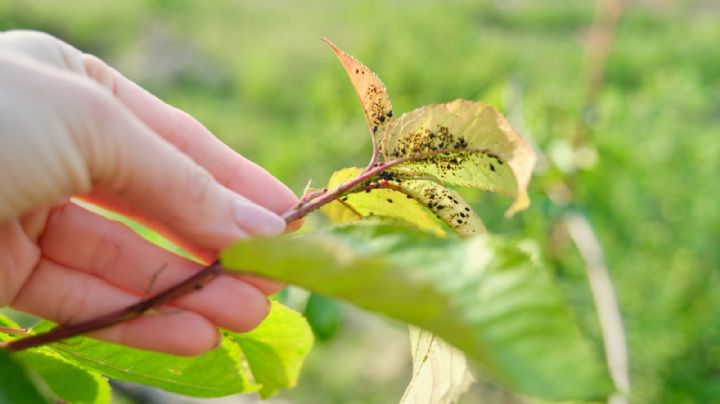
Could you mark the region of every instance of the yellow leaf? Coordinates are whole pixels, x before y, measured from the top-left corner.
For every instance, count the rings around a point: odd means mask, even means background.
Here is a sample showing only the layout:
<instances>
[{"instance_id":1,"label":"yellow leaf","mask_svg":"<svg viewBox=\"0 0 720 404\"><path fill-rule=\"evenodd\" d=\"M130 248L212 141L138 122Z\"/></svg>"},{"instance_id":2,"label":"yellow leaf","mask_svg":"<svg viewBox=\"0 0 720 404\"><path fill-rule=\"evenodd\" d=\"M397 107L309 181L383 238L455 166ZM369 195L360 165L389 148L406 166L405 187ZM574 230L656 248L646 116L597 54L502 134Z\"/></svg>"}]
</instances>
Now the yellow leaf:
<instances>
[{"instance_id":1,"label":"yellow leaf","mask_svg":"<svg viewBox=\"0 0 720 404\"><path fill-rule=\"evenodd\" d=\"M377 75L364 65L354 58L344 52L327 39L322 38L332 49L342 64L350 79L355 89L365 114L368 125L373 137L374 141L379 135L383 126L389 123L393 116L392 105L384 85Z\"/></svg>"},{"instance_id":2,"label":"yellow leaf","mask_svg":"<svg viewBox=\"0 0 720 404\"><path fill-rule=\"evenodd\" d=\"M420 203L401 192L390 189L374 189L369 192L358 192L347 195L322 207L321 211L327 215L334 223L347 223L370 217L397 219L410 223L425 231L441 236L446 235L441 226L435 221L429 213ZM331 176L327 188L332 189L349 180L356 177L362 172L362 168L352 167L337 171Z\"/></svg>"},{"instance_id":3,"label":"yellow leaf","mask_svg":"<svg viewBox=\"0 0 720 404\"><path fill-rule=\"evenodd\" d=\"M461 237L468 237L485 233L486 229L480 218L458 192L434 181L426 180L419 180L407 179L398 183L401 191L406 194L417 200L422 204L430 209L433 213L447 224Z\"/></svg>"}]
</instances>

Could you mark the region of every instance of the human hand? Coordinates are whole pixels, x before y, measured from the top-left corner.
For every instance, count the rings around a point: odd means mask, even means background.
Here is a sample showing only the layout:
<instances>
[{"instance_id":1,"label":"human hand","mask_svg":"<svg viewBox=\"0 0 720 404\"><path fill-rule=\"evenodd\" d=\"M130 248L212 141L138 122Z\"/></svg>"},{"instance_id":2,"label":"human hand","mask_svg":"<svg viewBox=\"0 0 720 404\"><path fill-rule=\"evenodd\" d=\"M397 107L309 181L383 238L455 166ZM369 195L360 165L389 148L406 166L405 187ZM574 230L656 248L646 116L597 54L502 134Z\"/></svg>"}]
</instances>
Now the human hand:
<instances>
[{"instance_id":1,"label":"human hand","mask_svg":"<svg viewBox=\"0 0 720 404\"><path fill-rule=\"evenodd\" d=\"M7 306L63 324L83 321L128 306L148 294L163 290L200 270L202 266L152 245L121 224L104 218L69 201L71 195L135 219L156 230L204 260L212 260L219 249L240 238L281 234L286 226L280 215L298 202L292 192L268 172L228 148L188 114L167 105L91 55L86 54L51 36L37 32L13 31L0 33L0 224L0 307ZM278 284L257 278L223 275L202 288L149 315L96 332L90 336L143 349L186 355L200 354L214 347L220 339L215 327L245 332L259 323L270 309L265 295L278 290Z\"/></svg>"}]
</instances>

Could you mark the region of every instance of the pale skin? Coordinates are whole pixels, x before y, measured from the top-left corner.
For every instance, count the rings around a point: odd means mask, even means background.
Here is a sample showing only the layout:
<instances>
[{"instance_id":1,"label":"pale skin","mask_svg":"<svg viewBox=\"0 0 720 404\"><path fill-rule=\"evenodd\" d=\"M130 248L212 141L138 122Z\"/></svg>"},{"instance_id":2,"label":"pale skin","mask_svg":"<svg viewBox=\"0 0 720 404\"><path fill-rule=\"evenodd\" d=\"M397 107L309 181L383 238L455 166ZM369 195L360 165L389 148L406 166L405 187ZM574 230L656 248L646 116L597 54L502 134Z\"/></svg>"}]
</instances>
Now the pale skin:
<instances>
[{"instance_id":1,"label":"pale skin","mask_svg":"<svg viewBox=\"0 0 720 404\"><path fill-rule=\"evenodd\" d=\"M123 225L89 211L69 200L75 197L131 217L160 232L206 263L212 261L220 249L238 239L282 234L287 228L280 215L298 203L294 194L267 171L227 147L190 115L164 103L95 57L82 52L47 34L24 31L0 32L0 307L6 306L66 325L115 311L177 283L202 268L202 264L188 260L150 244ZM205 287L143 317L94 333L93 337L138 348L182 355L197 355L212 349L219 343L218 327L240 332L252 329L268 314L267 295L280 289L280 284L253 277L222 275Z\"/></svg>"}]
</instances>

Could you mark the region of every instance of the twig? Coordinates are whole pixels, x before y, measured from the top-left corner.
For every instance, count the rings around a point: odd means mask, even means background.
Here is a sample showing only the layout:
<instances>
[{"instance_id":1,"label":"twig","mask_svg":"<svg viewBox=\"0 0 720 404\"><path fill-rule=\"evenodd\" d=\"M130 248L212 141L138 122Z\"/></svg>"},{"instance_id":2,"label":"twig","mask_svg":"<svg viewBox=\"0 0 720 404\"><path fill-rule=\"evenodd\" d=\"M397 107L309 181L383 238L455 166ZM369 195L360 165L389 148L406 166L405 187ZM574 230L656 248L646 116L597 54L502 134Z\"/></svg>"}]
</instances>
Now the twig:
<instances>
[{"instance_id":1,"label":"twig","mask_svg":"<svg viewBox=\"0 0 720 404\"><path fill-rule=\"evenodd\" d=\"M608 402L618 404L627 403L630 390L630 382L628 366L628 352L623 323L613 285L604 258L602 248L587 218L577 213L567 214L563 221L568 233L584 261L587 269L588 280L595 303L602 332L608 366L612 378L618 391Z\"/></svg>"},{"instance_id":2,"label":"twig","mask_svg":"<svg viewBox=\"0 0 720 404\"><path fill-rule=\"evenodd\" d=\"M448 153L473 151L474 152L491 154L493 153L486 149L469 148L455 149L445 148L443 149L438 149L428 153L420 153L402 157L380 163L373 164L373 167L354 178L325 193L320 195L295 209L289 211L283 215L284 219L289 223L306 215L340 196L379 174L384 170L405 162L424 159L435 155Z\"/></svg>"},{"instance_id":3,"label":"twig","mask_svg":"<svg viewBox=\"0 0 720 404\"><path fill-rule=\"evenodd\" d=\"M0 333L11 334L23 336L25 336L29 334L27 330L0 326Z\"/></svg>"},{"instance_id":4,"label":"twig","mask_svg":"<svg viewBox=\"0 0 720 404\"><path fill-rule=\"evenodd\" d=\"M83 322L58 326L48 332L1 343L0 348L12 351L19 351L60 341L69 338L89 333L140 317L150 309L170 302L195 290L199 289L222 273L223 270L218 260L190 277L175 285L147 299L142 300L126 308L95 318ZM429 153L412 155L395 159L384 163L376 164L369 170L330 191L324 189L312 194L313 197L291 209L282 216L288 224L303 217L327 203L332 201L366 181L381 173L385 169L409 161L423 159L437 154L461 151L458 149L441 149ZM474 149L467 148L462 151L474 151L490 153L486 150Z\"/></svg>"},{"instance_id":5,"label":"twig","mask_svg":"<svg viewBox=\"0 0 720 404\"><path fill-rule=\"evenodd\" d=\"M367 172L371 170L377 163L379 158L379 147L377 143L377 141L373 134L371 132L371 136L373 141L373 149L371 158L366 168L363 172Z\"/></svg>"},{"instance_id":6,"label":"twig","mask_svg":"<svg viewBox=\"0 0 720 404\"><path fill-rule=\"evenodd\" d=\"M80 323L58 326L48 332L4 343L0 347L10 351L19 351L56 342L102 329L137 318L152 308L169 302L194 290L200 289L206 284L223 272L220 263L216 261L185 280L147 299L115 312Z\"/></svg>"}]
</instances>

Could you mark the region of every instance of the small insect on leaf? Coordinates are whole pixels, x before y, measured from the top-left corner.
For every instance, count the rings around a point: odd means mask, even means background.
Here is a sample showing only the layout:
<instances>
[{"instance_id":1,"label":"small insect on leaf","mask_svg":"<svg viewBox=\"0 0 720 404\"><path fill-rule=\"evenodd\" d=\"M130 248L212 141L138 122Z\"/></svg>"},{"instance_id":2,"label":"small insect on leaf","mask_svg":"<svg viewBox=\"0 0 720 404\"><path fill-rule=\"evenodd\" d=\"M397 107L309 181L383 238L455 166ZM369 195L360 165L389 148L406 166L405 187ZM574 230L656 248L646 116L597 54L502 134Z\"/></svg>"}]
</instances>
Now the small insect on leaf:
<instances>
[{"instance_id":1,"label":"small insect on leaf","mask_svg":"<svg viewBox=\"0 0 720 404\"><path fill-rule=\"evenodd\" d=\"M455 233L462 237L469 237L485 233L486 231L485 227L479 216L472 210L458 192L441 184L434 181L420 179L416 180L408 179L399 185L399 190L425 205L429 209L440 219L453 229Z\"/></svg>"},{"instance_id":2,"label":"small insect on leaf","mask_svg":"<svg viewBox=\"0 0 720 404\"><path fill-rule=\"evenodd\" d=\"M440 225L418 201L406 197L406 194L396 190L379 188L374 190L370 193L359 191L342 197L321 207L321 211L332 221L336 223L346 223L355 222L371 216L383 219L398 220L412 224L423 230L442 237L445 233ZM362 169L357 166L336 171L331 177L328 184L328 188L332 188L362 173ZM394 182L394 186L400 186L399 182ZM388 173L387 178L391 178Z\"/></svg>"},{"instance_id":3,"label":"small insect on leaf","mask_svg":"<svg viewBox=\"0 0 720 404\"><path fill-rule=\"evenodd\" d=\"M393 167L392 171L411 177L429 175L449 184L476 188L492 192L497 192L514 197L515 201L506 214L510 215L529 206L527 189L536 159L535 154L530 144L517 133L500 113L490 106L479 102L457 100L449 103L429 105L402 115L386 128L381 144L381 150L386 160L413 156L424 156Z\"/></svg>"},{"instance_id":4,"label":"small insect on leaf","mask_svg":"<svg viewBox=\"0 0 720 404\"><path fill-rule=\"evenodd\" d=\"M392 105L385 86L376 74L363 64L351 56L344 52L326 38L320 38L330 46L344 67L351 81L362 106L370 130L375 142L380 135L382 127L388 124L392 119L393 114L392 109Z\"/></svg>"}]
</instances>

